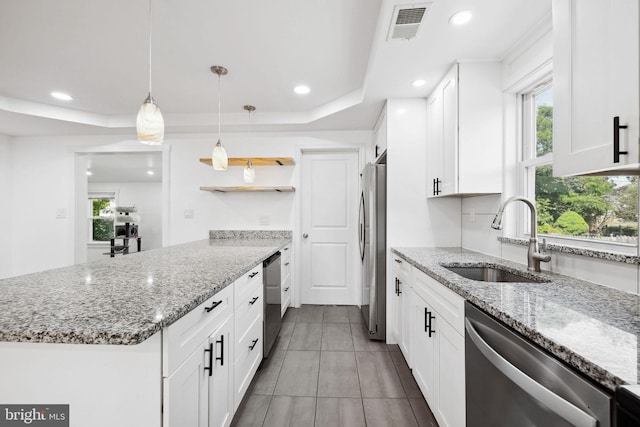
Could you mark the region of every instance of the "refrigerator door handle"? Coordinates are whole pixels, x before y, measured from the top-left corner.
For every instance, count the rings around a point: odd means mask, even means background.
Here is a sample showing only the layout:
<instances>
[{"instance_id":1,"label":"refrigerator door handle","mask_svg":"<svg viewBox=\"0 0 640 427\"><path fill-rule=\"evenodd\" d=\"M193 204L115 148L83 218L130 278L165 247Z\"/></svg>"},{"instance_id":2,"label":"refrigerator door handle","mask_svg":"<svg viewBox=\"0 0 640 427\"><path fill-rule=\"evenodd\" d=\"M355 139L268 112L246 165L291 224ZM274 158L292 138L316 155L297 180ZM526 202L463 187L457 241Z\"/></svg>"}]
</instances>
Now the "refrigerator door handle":
<instances>
[{"instance_id":1,"label":"refrigerator door handle","mask_svg":"<svg viewBox=\"0 0 640 427\"><path fill-rule=\"evenodd\" d=\"M359 238L360 250L361 260L364 260L365 252L365 217L366 213L365 209L364 190L361 194L359 217L360 222L359 225Z\"/></svg>"}]
</instances>

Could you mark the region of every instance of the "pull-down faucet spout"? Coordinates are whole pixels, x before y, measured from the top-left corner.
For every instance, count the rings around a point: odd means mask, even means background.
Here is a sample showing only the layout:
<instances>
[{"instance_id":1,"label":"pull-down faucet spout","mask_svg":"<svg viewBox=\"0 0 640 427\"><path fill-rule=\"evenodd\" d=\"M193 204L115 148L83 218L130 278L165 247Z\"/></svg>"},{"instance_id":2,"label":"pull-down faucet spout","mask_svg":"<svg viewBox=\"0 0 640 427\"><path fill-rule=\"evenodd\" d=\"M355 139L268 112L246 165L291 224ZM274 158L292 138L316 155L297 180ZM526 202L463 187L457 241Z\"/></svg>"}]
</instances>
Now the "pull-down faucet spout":
<instances>
[{"instance_id":1,"label":"pull-down faucet spout","mask_svg":"<svg viewBox=\"0 0 640 427\"><path fill-rule=\"evenodd\" d=\"M502 205L496 215L491 226L491 227L499 231L502 227L502 222L504 210L507 205L514 201L521 201L527 205L531 212L531 224L530 228L531 232L529 242L528 253L527 257L528 261L528 271L540 272L540 262L549 262L551 258L549 254L546 253L546 241L544 238L541 251L538 244L537 235L537 210L535 204L528 199L520 196L515 196L506 200Z\"/></svg>"}]
</instances>

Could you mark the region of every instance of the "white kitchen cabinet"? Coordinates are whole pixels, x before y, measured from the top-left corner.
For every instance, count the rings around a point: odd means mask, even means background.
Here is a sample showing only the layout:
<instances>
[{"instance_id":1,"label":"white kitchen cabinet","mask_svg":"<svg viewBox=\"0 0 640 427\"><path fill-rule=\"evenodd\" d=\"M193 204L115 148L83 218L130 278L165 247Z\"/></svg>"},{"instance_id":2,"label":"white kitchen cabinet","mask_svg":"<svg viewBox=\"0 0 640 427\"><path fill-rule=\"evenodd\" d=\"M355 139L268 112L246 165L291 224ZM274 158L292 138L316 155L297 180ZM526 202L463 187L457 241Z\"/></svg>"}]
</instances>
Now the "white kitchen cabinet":
<instances>
[{"instance_id":1,"label":"white kitchen cabinet","mask_svg":"<svg viewBox=\"0 0 640 427\"><path fill-rule=\"evenodd\" d=\"M414 333L412 345L414 346L413 374L440 426L456 427L465 425L465 386L464 333L464 299L448 289L421 271L414 268L412 274L415 294L413 311Z\"/></svg>"},{"instance_id":2,"label":"white kitchen cabinet","mask_svg":"<svg viewBox=\"0 0 640 427\"><path fill-rule=\"evenodd\" d=\"M484 62L480 63L455 63L428 98L427 125L427 179L428 197L501 193L502 189L502 94L500 87L501 67L499 63Z\"/></svg>"},{"instance_id":3,"label":"white kitchen cabinet","mask_svg":"<svg viewBox=\"0 0 640 427\"><path fill-rule=\"evenodd\" d=\"M233 414L233 384L232 369L234 286L232 285L219 292L176 322L163 330L164 414L164 426L207 427L225 427L230 425Z\"/></svg>"},{"instance_id":4,"label":"white kitchen cabinet","mask_svg":"<svg viewBox=\"0 0 640 427\"><path fill-rule=\"evenodd\" d=\"M387 120L386 111L387 109L385 104L378 118L374 127L374 152L375 162L387 149Z\"/></svg>"},{"instance_id":5,"label":"white kitchen cabinet","mask_svg":"<svg viewBox=\"0 0 640 427\"><path fill-rule=\"evenodd\" d=\"M397 255L393 255L392 268L394 280L394 296L391 302L393 306L393 319L391 325L391 331L410 367L411 365L411 339L412 333L410 326L412 322L408 322L407 319L412 317L407 314L412 312L413 306L411 302L413 294L411 279L411 268L407 261Z\"/></svg>"},{"instance_id":6,"label":"white kitchen cabinet","mask_svg":"<svg viewBox=\"0 0 640 427\"><path fill-rule=\"evenodd\" d=\"M625 170L638 171L640 159L639 139L640 81L639 61L640 55L639 4L637 0L599 1L553 0L554 69L553 74L554 108L553 139L553 165L554 175L561 176L609 171L613 174L626 174ZM614 141L619 138L619 151L627 152L614 158ZM616 117L624 128L615 128L614 121Z\"/></svg>"},{"instance_id":7,"label":"white kitchen cabinet","mask_svg":"<svg viewBox=\"0 0 640 427\"><path fill-rule=\"evenodd\" d=\"M234 406L234 412L238 408L262 360L263 351L263 326L264 294L261 263L237 280L235 284L236 290L235 326L234 331L235 335L234 346L234 388L233 392Z\"/></svg>"},{"instance_id":8,"label":"white kitchen cabinet","mask_svg":"<svg viewBox=\"0 0 640 427\"><path fill-rule=\"evenodd\" d=\"M282 250L281 267L281 316L284 317L287 309L291 304L292 284L292 269L291 244L287 244Z\"/></svg>"}]
</instances>

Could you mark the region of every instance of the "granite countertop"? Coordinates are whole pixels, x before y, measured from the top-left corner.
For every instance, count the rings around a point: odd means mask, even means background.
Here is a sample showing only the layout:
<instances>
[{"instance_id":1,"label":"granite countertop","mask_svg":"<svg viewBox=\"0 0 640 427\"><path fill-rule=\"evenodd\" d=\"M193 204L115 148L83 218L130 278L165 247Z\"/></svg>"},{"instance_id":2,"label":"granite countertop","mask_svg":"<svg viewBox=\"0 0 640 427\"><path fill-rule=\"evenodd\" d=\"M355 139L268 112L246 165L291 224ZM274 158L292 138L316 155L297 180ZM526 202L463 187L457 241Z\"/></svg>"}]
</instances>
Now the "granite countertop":
<instances>
[{"instance_id":1,"label":"granite countertop","mask_svg":"<svg viewBox=\"0 0 640 427\"><path fill-rule=\"evenodd\" d=\"M525 265L458 248L393 248L392 251L481 309L509 326L609 390L614 390L618 384L639 384L640 352L639 344L640 330L640 296L566 276L546 272L538 273L528 273ZM480 282L467 279L446 269L442 265L463 266L472 264L499 265L523 275L548 280L548 283L510 283Z\"/></svg>"},{"instance_id":2,"label":"granite countertop","mask_svg":"<svg viewBox=\"0 0 640 427\"><path fill-rule=\"evenodd\" d=\"M177 320L290 242L290 238L283 235L275 238L229 238L205 240L158 249L0 280L0 341L93 344L138 344Z\"/></svg>"}]
</instances>

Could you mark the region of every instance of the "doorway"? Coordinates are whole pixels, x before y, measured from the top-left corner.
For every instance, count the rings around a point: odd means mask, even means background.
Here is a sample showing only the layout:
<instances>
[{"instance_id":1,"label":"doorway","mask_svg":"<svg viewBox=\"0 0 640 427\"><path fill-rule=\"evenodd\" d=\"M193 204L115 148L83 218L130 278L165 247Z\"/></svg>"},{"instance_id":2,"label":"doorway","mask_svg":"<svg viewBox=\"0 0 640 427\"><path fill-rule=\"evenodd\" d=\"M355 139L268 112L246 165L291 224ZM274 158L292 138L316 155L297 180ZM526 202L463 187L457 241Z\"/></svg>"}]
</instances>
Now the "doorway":
<instances>
[{"instance_id":1,"label":"doorway","mask_svg":"<svg viewBox=\"0 0 640 427\"><path fill-rule=\"evenodd\" d=\"M360 265L357 238L359 170L358 151L302 151L302 174L301 263L301 304L314 304L359 305L358 296L359 284L357 279Z\"/></svg>"}]
</instances>

